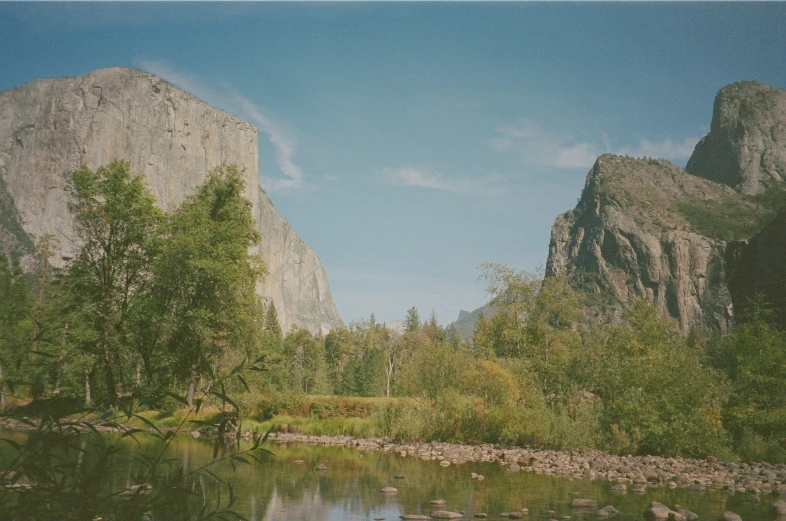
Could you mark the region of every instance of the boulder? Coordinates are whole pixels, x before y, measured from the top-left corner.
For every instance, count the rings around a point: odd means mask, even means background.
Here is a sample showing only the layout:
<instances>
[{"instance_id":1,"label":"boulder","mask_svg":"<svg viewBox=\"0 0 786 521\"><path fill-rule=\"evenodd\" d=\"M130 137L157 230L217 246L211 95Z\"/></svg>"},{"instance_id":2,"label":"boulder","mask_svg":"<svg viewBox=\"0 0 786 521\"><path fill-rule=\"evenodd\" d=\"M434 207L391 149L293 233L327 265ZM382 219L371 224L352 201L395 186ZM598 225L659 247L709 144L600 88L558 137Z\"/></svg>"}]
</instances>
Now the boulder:
<instances>
[{"instance_id":1,"label":"boulder","mask_svg":"<svg viewBox=\"0 0 786 521\"><path fill-rule=\"evenodd\" d=\"M672 511L672 510L665 505L657 501L653 501L649 507L644 511L644 515L645 519L652 520L657 520L668 519Z\"/></svg>"},{"instance_id":2,"label":"boulder","mask_svg":"<svg viewBox=\"0 0 786 521\"><path fill-rule=\"evenodd\" d=\"M598 510L595 514L601 517L607 517L615 515L619 513L619 512L616 508L611 505L608 505Z\"/></svg>"}]
</instances>

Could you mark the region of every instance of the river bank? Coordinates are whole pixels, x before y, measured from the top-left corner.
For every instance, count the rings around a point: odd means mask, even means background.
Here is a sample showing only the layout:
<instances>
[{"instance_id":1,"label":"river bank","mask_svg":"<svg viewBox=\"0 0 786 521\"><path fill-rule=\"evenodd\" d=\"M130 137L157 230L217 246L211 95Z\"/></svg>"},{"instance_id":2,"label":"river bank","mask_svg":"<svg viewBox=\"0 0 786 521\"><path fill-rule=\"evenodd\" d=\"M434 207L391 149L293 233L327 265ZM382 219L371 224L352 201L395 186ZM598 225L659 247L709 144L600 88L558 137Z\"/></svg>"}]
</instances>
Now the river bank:
<instances>
[{"instance_id":1,"label":"river bank","mask_svg":"<svg viewBox=\"0 0 786 521\"><path fill-rule=\"evenodd\" d=\"M776 492L786 498L786 465L759 463L752 464L720 461L711 456L703 460L678 457L640 456L619 456L595 450L579 451L563 451L527 448L501 448L490 444L474 445L435 442L425 443L397 443L385 438L360 439L348 436L318 436L295 433L273 432L268 439L276 443L294 442L325 446L342 446L364 451L378 451L396 454L401 457L412 457L439 462L441 466L459 465L469 462L492 462L506 466L510 472L529 472L575 479L606 480L618 483L617 490L635 492L657 487L682 488L697 492L704 492L708 489L723 489L729 493L748 492L756 495Z\"/></svg>"}]
</instances>

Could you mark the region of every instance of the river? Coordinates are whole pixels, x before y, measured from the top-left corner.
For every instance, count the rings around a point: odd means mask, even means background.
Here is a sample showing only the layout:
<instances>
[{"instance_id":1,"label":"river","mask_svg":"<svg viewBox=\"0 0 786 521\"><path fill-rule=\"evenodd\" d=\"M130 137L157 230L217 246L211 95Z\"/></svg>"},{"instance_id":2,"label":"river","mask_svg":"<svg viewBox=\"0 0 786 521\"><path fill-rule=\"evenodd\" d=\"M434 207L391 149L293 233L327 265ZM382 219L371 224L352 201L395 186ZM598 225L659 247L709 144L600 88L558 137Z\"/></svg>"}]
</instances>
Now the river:
<instances>
[{"instance_id":1,"label":"river","mask_svg":"<svg viewBox=\"0 0 786 521\"><path fill-rule=\"evenodd\" d=\"M598 521L595 510L581 511L570 507L574 498L596 499L599 507L613 505L621 513L611 518L617 521L638 520L652 501L659 501L673 508L685 508L698 514L700 520L715 520L727 509L741 515L744 521L773 521L772 503L779 498L772 495L762 496L760 501L750 493L731 494L725 490L710 489L700 493L687 490L649 487L644 493L619 493L612 490L612 482L562 478L523 472L513 472L498 463L473 462L442 467L438 462L374 451L366 452L344 447L327 447L304 444L268 442L265 446L273 455L260 455L261 461L232 468L226 465L212 470L230 483L239 499L233 508L252 521L370 521L376 518L396 520L403 514L429 514L438 509L465 513L465 519L472 519L476 513L488 513L488 519L503 519L499 514L528 508L529 513L523 517L532 521L563 520ZM210 463L214 448L209 440L178 436L171 444L167 456L177 459L188 470ZM131 484L132 464L118 464L116 471L117 486ZM439 508L430 503L437 499L445 499L445 505ZM382 493L382 487L396 487L397 493ZM472 473L483 475L485 479L472 478Z\"/></svg>"}]
</instances>

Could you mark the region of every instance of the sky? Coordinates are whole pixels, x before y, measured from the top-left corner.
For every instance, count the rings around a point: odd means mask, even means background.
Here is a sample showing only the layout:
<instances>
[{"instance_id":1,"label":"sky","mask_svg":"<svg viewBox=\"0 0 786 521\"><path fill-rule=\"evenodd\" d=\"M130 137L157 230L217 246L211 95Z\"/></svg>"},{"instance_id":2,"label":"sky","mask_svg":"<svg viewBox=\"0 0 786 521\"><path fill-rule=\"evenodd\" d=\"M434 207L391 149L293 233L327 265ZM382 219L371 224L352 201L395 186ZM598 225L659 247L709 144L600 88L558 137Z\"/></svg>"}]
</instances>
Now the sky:
<instances>
[{"instance_id":1,"label":"sky","mask_svg":"<svg viewBox=\"0 0 786 521\"><path fill-rule=\"evenodd\" d=\"M260 132L260 182L285 218L321 258L338 310L345 322L375 314L377 321L401 320L412 305L426 318L433 310L442 325L455 319L460 309L472 310L488 300L478 266L491 260L534 273L546 264L551 226L558 215L574 207L595 158L605 152L667 159L683 167L698 140L709 131L715 93L726 84L748 79L786 88L786 3L440 3L418 2L392 3L0 3L0 90L8 90L42 77L77 76L103 67L126 66L156 74L207 102L253 123Z\"/></svg>"}]
</instances>

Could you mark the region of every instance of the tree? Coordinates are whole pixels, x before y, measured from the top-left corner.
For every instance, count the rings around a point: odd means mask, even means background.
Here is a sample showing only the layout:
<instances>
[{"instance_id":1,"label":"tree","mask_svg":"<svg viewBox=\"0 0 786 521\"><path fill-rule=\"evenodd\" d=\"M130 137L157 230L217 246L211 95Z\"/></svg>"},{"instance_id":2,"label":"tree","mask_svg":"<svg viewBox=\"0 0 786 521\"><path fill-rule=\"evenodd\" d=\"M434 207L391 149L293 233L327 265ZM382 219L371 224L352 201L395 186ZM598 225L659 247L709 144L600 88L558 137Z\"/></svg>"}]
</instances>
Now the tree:
<instances>
[{"instance_id":1,"label":"tree","mask_svg":"<svg viewBox=\"0 0 786 521\"><path fill-rule=\"evenodd\" d=\"M421 325L419 314L417 308L413 305L408 311L404 323L404 330L407 332L412 333L420 331Z\"/></svg>"},{"instance_id":2,"label":"tree","mask_svg":"<svg viewBox=\"0 0 786 521\"><path fill-rule=\"evenodd\" d=\"M249 248L259 243L260 237L254 226L250 202L243 197L244 179L235 165L222 165L209 173L204 184L173 213L167 222L165 238L154 266L154 296L160 316L168 326L163 340L171 372L187 383L190 404L198 381L202 374L214 374L225 353L237 347L253 330L259 330L254 320L255 285L265 272L262 260L249 254Z\"/></svg>"},{"instance_id":3,"label":"tree","mask_svg":"<svg viewBox=\"0 0 786 521\"><path fill-rule=\"evenodd\" d=\"M703 367L701 353L689 347L680 333L650 305L638 300L626 314L622 324L596 329L587 336L583 353L574 359L573 373L580 384L600 398L603 404L601 423L609 438L607 442L610 449L625 453L632 452L700 456L716 450L722 445L725 432L721 424L721 411L726 399L726 391L723 376L713 369Z\"/></svg>"},{"instance_id":4,"label":"tree","mask_svg":"<svg viewBox=\"0 0 786 521\"><path fill-rule=\"evenodd\" d=\"M67 185L71 199L68 203L80 249L65 275L66 281L76 298L80 299L83 312L91 317L92 326L98 334L95 351L102 363L106 393L114 397L117 391L115 369L119 346L123 341L126 319L137 302L136 298L150 279L151 246L162 216L146 186L142 175L131 175L129 162L115 161L93 172L86 167L74 172Z\"/></svg>"},{"instance_id":5,"label":"tree","mask_svg":"<svg viewBox=\"0 0 786 521\"><path fill-rule=\"evenodd\" d=\"M326 391L327 383L325 379L326 369L324 343L316 340L308 330L293 326L284 340L284 355L287 361L287 367L291 370L290 374L293 380L293 386L296 392L318 394Z\"/></svg>"},{"instance_id":6,"label":"tree","mask_svg":"<svg viewBox=\"0 0 786 521\"><path fill-rule=\"evenodd\" d=\"M4 405L5 397L3 387L13 388L14 380L21 380L20 376L26 367L34 334L33 310L28 295L27 286L17 258L10 262L7 257L0 255L0 405Z\"/></svg>"}]
</instances>

